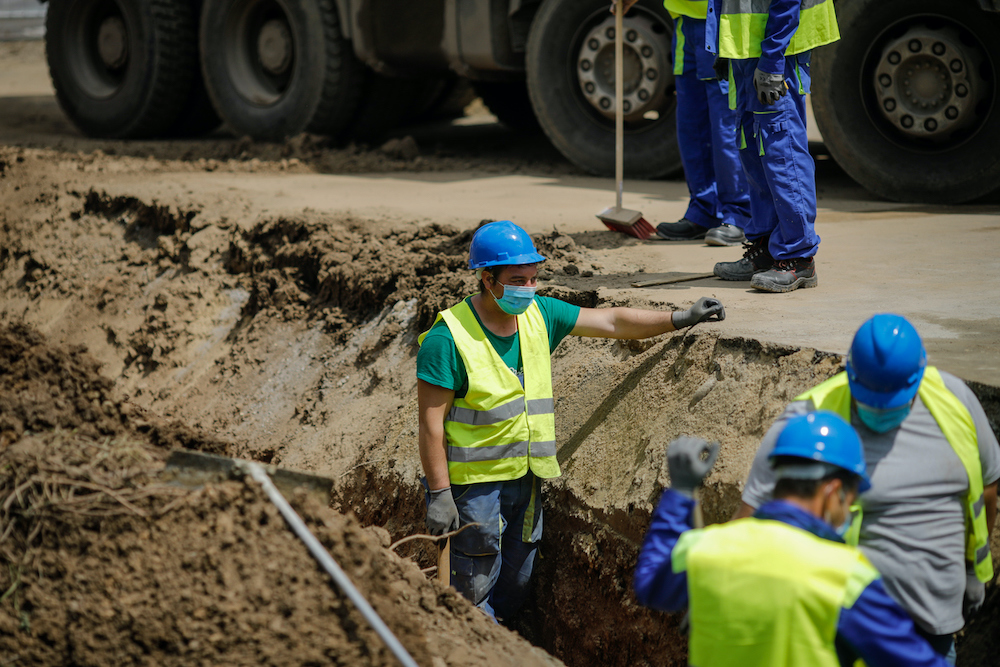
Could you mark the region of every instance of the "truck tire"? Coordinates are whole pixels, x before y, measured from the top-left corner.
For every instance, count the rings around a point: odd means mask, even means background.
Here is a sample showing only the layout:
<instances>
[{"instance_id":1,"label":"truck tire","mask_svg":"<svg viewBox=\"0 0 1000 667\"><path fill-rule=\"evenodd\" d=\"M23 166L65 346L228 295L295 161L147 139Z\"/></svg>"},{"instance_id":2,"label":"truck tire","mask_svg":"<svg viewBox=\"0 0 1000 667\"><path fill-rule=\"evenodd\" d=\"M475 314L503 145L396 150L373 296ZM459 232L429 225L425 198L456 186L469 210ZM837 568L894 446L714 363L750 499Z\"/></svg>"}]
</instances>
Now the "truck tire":
<instances>
[{"instance_id":1,"label":"truck tire","mask_svg":"<svg viewBox=\"0 0 1000 667\"><path fill-rule=\"evenodd\" d=\"M365 74L358 105L352 120L338 135L339 141L354 141L372 143L382 140L388 132L401 124L422 91L424 83L420 80L384 76L366 67Z\"/></svg>"},{"instance_id":2,"label":"truck tire","mask_svg":"<svg viewBox=\"0 0 1000 667\"><path fill-rule=\"evenodd\" d=\"M146 138L160 136L175 122L190 91L196 68L196 29L189 2L185 0L51 0L46 17L46 54L51 77L60 106L79 129L86 135L105 138Z\"/></svg>"},{"instance_id":3,"label":"truck tire","mask_svg":"<svg viewBox=\"0 0 1000 667\"><path fill-rule=\"evenodd\" d=\"M482 81L474 83L474 88L485 104L501 123L513 130L523 132L537 132L541 129L532 107L526 83L521 81L515 82L496 82Z\"/></svg>"},{"instance_id":4,"label":"truck tire","mask_svg":"<svg viewBox=\"0 0 1000 667\"><path fill-rule=\"evenodd\" d=\"M837 4L842 40L814 52L812 72L812 105L817 125L833 158L855 180L873 193L891 200L945 204L967 202L1000 188L1000 15L980 11L973 2L946 2L942 0L845 0Z\"/></svg>"},{"instance_id":5,"label":"truck tire","mask_svg":"<svg viewBox=\"0 0 1000 667\"><path fill-rule=\"evenodd\" d=\"M596 175L613 175L615 162L614 99L614 19L606 0L545 0L535 16L529 32L526 57L527 81L531 102L540 125L557 149L577 166ZM680 171L681 163L676 134L674 82L669 56L673 23L660 0L640 0L625 18L625 119L624 162L626 176L637 178L653 178L671 175Z\"/></svg>"},{"instance_id":6,"label":"truck tire","mask_svg":"<svg viewBox=\"0 0 1000 667\"><path fill-rule=\"evenodd\" d=\"M342 131L354 117L363 71L341 31L334 0L206 0L202 11L199 42L205 84L216 111L238 133L265 140L280 140L303 132L336 134Z\"/></svg>"}]
</instances>

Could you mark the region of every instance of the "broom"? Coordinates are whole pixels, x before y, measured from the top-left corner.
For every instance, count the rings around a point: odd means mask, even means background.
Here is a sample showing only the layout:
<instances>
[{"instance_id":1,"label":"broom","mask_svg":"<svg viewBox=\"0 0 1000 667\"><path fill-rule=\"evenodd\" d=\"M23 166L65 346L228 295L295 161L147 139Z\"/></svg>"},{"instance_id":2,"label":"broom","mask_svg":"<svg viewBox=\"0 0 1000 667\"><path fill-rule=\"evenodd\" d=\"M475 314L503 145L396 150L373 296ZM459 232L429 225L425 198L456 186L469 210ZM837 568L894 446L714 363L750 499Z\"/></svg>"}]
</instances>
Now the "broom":
<instances>
[{"instance_id":1,"label":"broom","mask_svg":"<svg viewBox=\"0 0 1000 667\"><path fill-rule=\"evenodd\" d=\"M616 206L607 208L596 215L608 229L644 240L655 235L655 230L651 224L643 218L641 212L622 208L623 182L623 152L624 136L623 103L624 92L623 79L623 0L617 0L615 15L615 68L616 144L615 149L617 190L616 195Z\"/></svg>"}]
</instances>

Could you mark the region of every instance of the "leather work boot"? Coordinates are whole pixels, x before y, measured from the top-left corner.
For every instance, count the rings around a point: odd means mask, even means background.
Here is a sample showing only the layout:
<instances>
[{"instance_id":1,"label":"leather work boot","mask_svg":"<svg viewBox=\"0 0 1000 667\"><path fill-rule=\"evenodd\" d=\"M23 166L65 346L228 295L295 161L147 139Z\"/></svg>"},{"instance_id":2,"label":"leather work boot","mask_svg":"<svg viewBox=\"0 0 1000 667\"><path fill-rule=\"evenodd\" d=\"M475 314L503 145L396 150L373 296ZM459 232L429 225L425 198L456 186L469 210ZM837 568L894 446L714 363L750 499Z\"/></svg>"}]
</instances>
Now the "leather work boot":
<instances>
[{"instance_id":1,"label":"leather work boot","mask_svg":"<svg viewBox=\"0 0 1000 667\"><path fill-rule=\"evenodd\" d=\"M675 223L659 223L656 228L656 233L659 238L664 240L673 241L694 240L704 238L708 230L706 228L696 224L685 218Z\"/></svg>"},{"instance_id":2,"label":"leather work boot","mask_svg":"<svg viewBox=\"0 0 1000 667\"><path fill-rule=\"evenodd\" d=\"M738 281L748 281L756 274L766 271L772 267L774 261L767 248L768 237L764 236L744 243L744 258L734 262L720 262L715 264L714 274L723 280Z\"/></svg>"},{"instance_id":3,"label":"leather work boot","mask_svg":"<svg viewBox=\"0 0 1000 667\"><path fill-rule=\"evenodd\" d=\"M706 244L712 246L733 246L745 242L746 238L742 230L738 226L723 223L721 226L708 230L705 237Z\"/></svg>"},{"instance_id":4,"label":"leather work boot","mask_svg":"<svg viewBox=\"0 0 1000 667\"><path fill-rule=\"evenodd\" d=\"M807 258L795 258L776 261L771 269L754 275L751 279L751 287L763 291L779 293L789 292L799 288L810 288L818 286L818 277L816 273L815 261L813 257Z\"/></svg>"}]
</instances>

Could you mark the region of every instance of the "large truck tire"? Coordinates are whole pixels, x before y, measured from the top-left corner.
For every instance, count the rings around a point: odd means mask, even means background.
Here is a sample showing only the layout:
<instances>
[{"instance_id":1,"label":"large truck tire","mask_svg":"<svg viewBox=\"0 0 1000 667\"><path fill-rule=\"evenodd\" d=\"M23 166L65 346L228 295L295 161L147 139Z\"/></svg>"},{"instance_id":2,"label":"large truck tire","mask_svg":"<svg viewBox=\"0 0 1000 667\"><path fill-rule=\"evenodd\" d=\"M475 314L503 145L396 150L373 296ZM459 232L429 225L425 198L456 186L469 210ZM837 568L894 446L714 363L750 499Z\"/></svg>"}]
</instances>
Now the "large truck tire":
<instances>
[{"instance_id":1,"label":"large truck tire","mask_svg":"<svg viewBox=\"0 0 1000 667\"><path fill-rule=\"evenodd\" d=\"M425 84L422 80L385 76L366 68L358 105L352 120L336 137L341 141L355 141L369 143L374 143L383 140L389 131L401 125L422 92Z\"/></svg>"},{"instance_id":2,"label":"large truck tire","mask_svg":"<svg viewBox=\"0 0 1000 667\"><path fill-rule=\"evenodd\" d=\"M146 138L160 136L176 121L190 92L197 66L195 21L188 0L50 0L46 19L46 50L48 65L58 101L67 115L82 132L90 136L106 138Z\"/></svg>"},{"instance_id":3,"label":"large truck tire","mask_svg":"<svg viewBox=\"0 0 1000 667\"><path fill-rule=\"evenodd\" d=\"M539 132L540 126L532 106L526 83L522 81L506 82L479 81L474 84L474 88L485 104L501 123L513 130L523 132Z\"/></svg>"},{"instance_id":4,"label":"large truck tire","mask_svg":"<svg viewBox=\"0 0 1000 667\"><path fill-rule=\"evenodd\" d=\"M842 40L813 53L812 80L812 105L817 125L833 158L852 178L872 192L890 200L946 204L966 202L992 192L1000 186L1000 15L979 10L974 2L935 0L844 0L837 5Z\"/></svg>"},{"instance_id":5,"label":"large truck tire","mask_svg":"<svg viewBox=\"0 0 1000 667\"><path fill-rule=\"evenodd\" d=\"M216 111L238 133L260 139L277 141L304 132L338 134L354 119L364 70L342 34L334 0L206 0L201 15L199 42L205 83Z\"/></svg>"},{"instance_id":6,"label":"large truck tire","mask_svg":"<svg viewBox=\"0 0 1000 667\"><path fill-rule=\"evenodd\" d=\"M614 17L608 10L610 3L605 0L545 0L535 16L528 37L526 63L528 90L538 122L557 149L578 167L597 175L613 175L615 167L614 96ZM624 161L626 175L635 178L651 178L671 175L680 171L681 163L676 134L675 109L675 90L669 56L673 23L660 0L640 0L624 19L625 41L625 114Z\"/></svg>"}]
</instances>

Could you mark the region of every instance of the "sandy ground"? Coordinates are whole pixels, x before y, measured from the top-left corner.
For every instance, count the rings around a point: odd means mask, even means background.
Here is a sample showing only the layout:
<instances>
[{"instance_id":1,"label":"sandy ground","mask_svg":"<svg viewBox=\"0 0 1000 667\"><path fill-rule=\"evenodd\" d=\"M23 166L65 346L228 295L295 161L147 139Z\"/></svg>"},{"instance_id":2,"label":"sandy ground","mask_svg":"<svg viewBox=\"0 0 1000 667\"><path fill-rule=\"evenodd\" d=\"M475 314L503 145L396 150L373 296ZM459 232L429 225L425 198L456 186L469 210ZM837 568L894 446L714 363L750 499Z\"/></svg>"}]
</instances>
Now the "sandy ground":
<instances>
[{"instance_id":1,"label":"sandy ground","mask_svg":"<svg viewBox=\"0 0 1000 667\"><path fill-rule=\"evenodd\" d=\"M58 350L84 344L107 393L83 400L57 379L39 392L51 398L56 418L26 427L51 399L25 402L16 391L17 420L0 421L0 443L37 451L31 431L116 416L130 429L152 434L149 447L192 446L308 471L335 479L335 507L396 539L420 530L424 516L416 455L415 336L433 320L434 313L474 288L464 263L471 231L484 219L513 219L532 232L549 262L543 267L544 292L586 306L684 307L703 295L714 295L726 303L726 322L632 344L569 338L553 356L559 453L565 476L547 486L545 539L535 588L524 616L512 624L525 637L572 665L684 664L685 640L675 629L679 619L639 608L630 592L631 570L650 512L668 478L662 452L671 439L684 432L722 441L723 452L708 484L706 511L710 520L724 520L735 506L759 437L790 398L841 368L842 358L855 327L874 312L893 310L911 317L923 333L932 362L976 383L977 392L994 418L1000 417L998 316L990 309L1000 290L1000 207L988 203L943 210L877 201L843 175L816 144L820 201L820 287L783 296L755 293L747 285L709 279L649 288L632 288L635 281L710 272L714 262L739 258L740 248L711 248L697 243L645 243L604 230L593 216L612 201L611 183L579 174L541 138L510 134L479 107L458 122L407 128L420 154L405 154L396 147L330 146L321 137L297 137L283 144L260 144L228 135L224 129L201 141L100 142L82 137L66 122L51 95L38 43L0 44L0 320L33 326L40 346ZM679 219L687 202L682 181L627 182L626 206L641 209L652 222ZM52 558L59 540L40 541L29 526L20 558ZM406 545L398 550L407 559L428 568L434 553L426 545ZM479 656L477 644L455 658L432 652L448 665ZM56 606L44 576L33 581L37 594Z\"/></svg>"}]
</instances>

